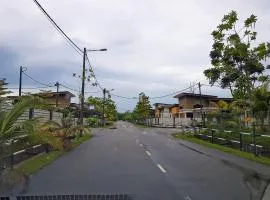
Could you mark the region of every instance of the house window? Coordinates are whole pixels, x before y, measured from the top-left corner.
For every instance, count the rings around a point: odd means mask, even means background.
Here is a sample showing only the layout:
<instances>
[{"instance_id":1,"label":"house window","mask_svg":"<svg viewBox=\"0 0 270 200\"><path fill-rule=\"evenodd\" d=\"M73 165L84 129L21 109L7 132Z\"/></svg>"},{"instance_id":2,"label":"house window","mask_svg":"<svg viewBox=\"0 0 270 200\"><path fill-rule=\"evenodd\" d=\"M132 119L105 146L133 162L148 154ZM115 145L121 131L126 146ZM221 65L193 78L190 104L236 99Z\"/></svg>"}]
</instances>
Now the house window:
<instances>
[{"instance_id":1,"label":"house window","mask_svg":"<svg viewBox=\"0 0 270 200\"><path fill-rule=\"evenodd\" d=\"M187 118L193 118L193 113L189 112L187 112L186 115Z\"/></svg>"}]
</instances>

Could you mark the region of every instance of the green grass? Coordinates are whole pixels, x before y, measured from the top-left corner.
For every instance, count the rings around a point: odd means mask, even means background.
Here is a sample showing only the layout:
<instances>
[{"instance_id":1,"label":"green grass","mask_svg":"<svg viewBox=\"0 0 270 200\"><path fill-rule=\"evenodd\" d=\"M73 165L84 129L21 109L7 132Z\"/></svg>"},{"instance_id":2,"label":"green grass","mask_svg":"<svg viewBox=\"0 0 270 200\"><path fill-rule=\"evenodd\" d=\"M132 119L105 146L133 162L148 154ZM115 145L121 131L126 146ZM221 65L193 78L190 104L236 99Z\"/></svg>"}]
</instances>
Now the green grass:
<instances>
[{"instance_id":1,"label":"green grass","mask_svg":"<svg viewBox=\"0 0 270 200\"><path fill-rule=\"evenodd\" d=\"M79 137L72 140L72 148L74 148L78 146L82 143L90 139L91 137L92 139L92 135L88 134L85 134L81 137Z\"/></svg>"},{"instance_id":2,"label":"green grass","mask_svg":"<svg viewBox=\"0 0 270 200\"><path fill-rule=\"evenodd\" d=\"M194 137L195 136L179 133L175 133L171 135L176 139L180 139L188 141L204 146L222 151L228 153L256 162L267 165L270 165L270 158L268 158L260 156L255 156L255 155L251 153L245 152L239 150L226 147L216 144L211 143Z\"/></svg>"},{"instance_id":3,"label":"green grass","mask_svg":"<svg viewBox=\"0 0 270 200\"><path fill-rule=\"evenodd\" d=\"M28 175L32 174L43 168L51 163L59 157L68 152L63 150L61 151L52 151L47 154L45 153L38 155L25 161L20 164L19 164L17 169ZM81 137L79 137L72 140L72 149L76 148L78 146L84 142L88 140L93 136L89 134L85 134Z\"/></svg>"},{"instance_id":4,"label":"green grass","mask_svg":"<svg viewBox=\"0 0 270 200\"><path fill-rule=\"evenodd\" d=\"M141 124L136 124L134 125L138 128L149 128L149 126Z\"/></svg>"},{"instance_id":5,"label":"green grass","mask_svg":"<svg viewBox=\"0 0 270 200\"><path fill-rule=\"evenodd\" d=\"M29 159L25 161L21 164L19 165L18 169L27 175L33 174L34 173L46 166L53 162L55 160L66 152L62 151L52 151L47 154L45 153Z\"/></svg>"}]
</instances>

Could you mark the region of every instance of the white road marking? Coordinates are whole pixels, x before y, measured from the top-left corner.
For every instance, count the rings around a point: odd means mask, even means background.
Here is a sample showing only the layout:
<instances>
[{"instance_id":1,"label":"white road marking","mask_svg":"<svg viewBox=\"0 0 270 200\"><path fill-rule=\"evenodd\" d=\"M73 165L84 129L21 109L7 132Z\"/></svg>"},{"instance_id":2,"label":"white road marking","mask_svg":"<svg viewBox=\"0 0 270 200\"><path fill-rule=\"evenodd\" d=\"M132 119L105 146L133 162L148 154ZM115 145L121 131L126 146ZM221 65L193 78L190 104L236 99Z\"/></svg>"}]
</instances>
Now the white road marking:
<instances>
[{"instance_id":1,"label":"white road marking","mask_svg":"<svg viewBox=\"0 0 270 200\"><path fill-rule=\"evenodd\" d=\"M187 197L186 195L185 200L193 200L188 196Z\"/></svg>"},{"instance_id":2,"label":"white road marking","mask_svg":"<svg viewBox=\"0 0 270 200\"><path fill-rule=\"evenodd\" d=\"M141 147L143 147L143 144L140 144Z\"/></svg>"},{"instance_id":3,"label":"white road marking","mask_svg":"<svg viewBox=\"0 0 270 200\"><path fill-rule=\"evenodd\" d=\"M150 152L146 150L145 152L146 152L148 156L151 156L151 153Z\"/></svg>"},{"instance_id":4,"label":"white road marking","mask_svg":"<svg viewBox=\"0 0 270 200\"><path fill-rule=\"evenodd\" d=\"M166 173L166 170L159 164L157 164L158 168L164 173Z\"/></svg>"}]
</instances>

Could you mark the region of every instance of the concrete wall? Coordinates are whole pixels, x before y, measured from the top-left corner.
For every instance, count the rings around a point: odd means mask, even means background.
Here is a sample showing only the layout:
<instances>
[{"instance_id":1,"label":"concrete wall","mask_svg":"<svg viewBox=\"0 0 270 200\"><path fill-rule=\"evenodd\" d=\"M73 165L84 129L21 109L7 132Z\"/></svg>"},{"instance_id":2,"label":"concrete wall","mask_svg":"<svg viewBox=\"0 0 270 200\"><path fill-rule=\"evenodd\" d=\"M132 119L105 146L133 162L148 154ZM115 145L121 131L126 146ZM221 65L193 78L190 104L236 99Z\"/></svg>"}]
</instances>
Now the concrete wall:
<instances>
[{"instance_id":1,"label":"concrete wall","mask_svg":"<svg viewBox=\"0 0 270 200\"><path fill-rule=\"evenodd\" d=\"M50 120L50 112L49 110L39 109L33 109L32 115L33 113L33 118L37 118L43 123ZM63 118L63 114L62 113L53 111L52 114L52 121L54 121L60 124L61 124L61 119ZM26 109L23 114L18 118L17 122L21 122L30 119L30 114L29 116L30 109ZM1 107L1 109L4 111L8 111L12 109L13 105L8 105L6 104Z\"/></svg>"}]
</instances>

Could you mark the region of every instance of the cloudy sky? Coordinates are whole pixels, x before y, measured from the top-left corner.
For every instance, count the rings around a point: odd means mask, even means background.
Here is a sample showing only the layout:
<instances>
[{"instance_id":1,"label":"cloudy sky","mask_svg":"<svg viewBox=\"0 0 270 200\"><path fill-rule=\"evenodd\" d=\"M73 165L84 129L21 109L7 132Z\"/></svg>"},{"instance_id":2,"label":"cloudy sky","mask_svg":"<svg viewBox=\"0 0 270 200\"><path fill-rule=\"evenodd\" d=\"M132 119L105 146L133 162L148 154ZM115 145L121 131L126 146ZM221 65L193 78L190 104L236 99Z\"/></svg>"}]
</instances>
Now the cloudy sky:
<instances>
[{"instance_id":1,"label":"cloudy sky","mask_svg":"<svg viewBox=\"0 0 270 200\"><path fill-rule=\"evenodd\" d=\"M97 77L101 85L109 89L115 89L114 94L129 97L138 96L139 92L144 92L151 97L161 96L181 90L187 87L192 83L197 82L208 83L203 74L203 70L210 66L209 54L212 43L211 32L219 23L222 17L231 10L236 10L242 21L251 14L257 15L259 19L256 26L258 33L258 41L264 41L269 40L270 30L270 5L269 0L228 0L224 1L210 0L190 0L186 1L172 0L39 0L39 2L78 46L92 49L107 48L108 52L90 52L89 56ZM82 65L82 57L75 52L59 34L37 7L32 0L0 0L1 9L0 14L0 78L5 77L9 83L10 88L18 88L19 69L20 65L27 67L26 73L43 83L52 84L58 81L62 84L79 91L80 81L72 77L72 73L80 73ZM136 100L113 97L120 111L125 111L134 107ZM203 93L218 95L224 97L229 96L228 90L206 87L201 88ZM23 81L23 88L43 87L24 76ZM159 102L170 103L176 102L173 96L159 99L153 99L151 103ZM97 92L98 88L87 85L86 92ZM87 95L101 95L101 93L87 93ZM37 90L22 89L25 92ZM18 90L13 90L15 95Z\"/></svg>"}]
</instances>

